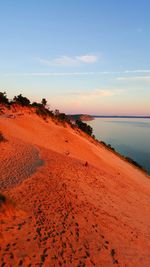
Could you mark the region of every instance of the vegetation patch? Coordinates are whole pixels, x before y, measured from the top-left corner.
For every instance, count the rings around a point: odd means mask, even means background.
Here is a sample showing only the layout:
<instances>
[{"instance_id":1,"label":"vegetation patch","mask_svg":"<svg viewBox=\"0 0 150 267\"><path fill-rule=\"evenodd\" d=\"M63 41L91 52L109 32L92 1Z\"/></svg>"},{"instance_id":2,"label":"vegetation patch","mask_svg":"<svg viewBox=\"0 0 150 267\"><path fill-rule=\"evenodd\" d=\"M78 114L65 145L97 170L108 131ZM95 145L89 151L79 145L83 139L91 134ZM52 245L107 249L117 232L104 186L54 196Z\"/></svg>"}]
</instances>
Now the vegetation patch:
<instances>
[{"instance_id":1,"label":"vegetation patch","mask_svg":"<svg viewBox=\"0 0 150 267\"><path fill-rule=\"evenodd\" d=\"M145 169L138 163L131 158L129 157L124 157L128 162L141 169L145 171Z\"/></svg>"},{"instance_id":2,"label":"vegetation patch","mask_svg":"<svg viewBox=\"0 0 150 267\"><path fill-rule=\"evenodd\" d=\"M145 172L147 172L141 165L131 158L130 157L126 157L118 153L110 144L106 144L104 141L100 141L100 143L106 147L114 152L116 152L114 153L120 156L126 160L126 161L140 169Z\"/></svg>"},{"instance_id":3,"label":"vegetation patch","mask_svg":"<svg viewBox=\"0 0 150 267\"><path fill-rule=\"evenodd\" d=\"M6 140L2 133L0 131L0 142L5 142Z\"/></svg>"},{"instance_id":4,"label":"vegetation patch","mask_svg":"<svg viewBox=\"0 0 150 267\"><path fill-rule=\"evenodd\" d=\"M5 105L9 104L9 101L7 97L6 92L0 92L0 104L4 104Z\"/></svg>"},{"instance_id":5,"label":"vegetation patch","mask_svg":"<svg viewBox=\"0 0 150 267\"><path fill-rule=\"evenodd\" d=\"M2 194L0 192L0 205L6 202L6 197Z\"/></svg>"},{"instance_id":6,"label":"vegetation patch","mask_svg":"<svg viewBox=\"0 0 150 267\"><path fill-rule=\"evenodd\" d=\"M115 149L110 145L112 144L107 144L103 141L100 142L100 143L109 149L115 152Z\"/></svg>"},{"instance_id":7,"label":"vegetation patch","mask_svg":"<svg viewBox=\"0 0 150 267\"><path fill-rule=\"evenodd\" d=\"M11 109L11 105L12 106L15 104L19 105L23 107L35 108L35 111L37 115L42 117L46 122L48 120L45 120L49 117L53 118L56 122L56 123L59 122L63 124L65 126L66 123L70 125L73 128L78 128L89 135L94 138L94 137L92 134L93 130L91 126L90 126L84 122L82 122L80 118L81 117L75 116L74 120L75 119L74 123L71 122L71 118L70 116L65 114L66 113L60 113L58 109L57 108L54 112L50 110L48 105L47 104L47 100L44 98L42 99L40 103L36 102L31 103L31 101L26 97L21 94L14 96L13 100L9 100L7 97L7 96L6 92L0 92L0 104L2 104L6 106Z\"/></svg>"},{"instance_id":8,"label":"vegetation patch","mask_svg":"<svg viewBox=\"0 0 150 267\"><path fill-rule=\"evenodd\" d=\"M81 121L82 120L76 120L76 124L78 127L80 129L89 135L92 136L92 134L93 130L91 126L86 123Z\"/></svg>"}]
</instances>

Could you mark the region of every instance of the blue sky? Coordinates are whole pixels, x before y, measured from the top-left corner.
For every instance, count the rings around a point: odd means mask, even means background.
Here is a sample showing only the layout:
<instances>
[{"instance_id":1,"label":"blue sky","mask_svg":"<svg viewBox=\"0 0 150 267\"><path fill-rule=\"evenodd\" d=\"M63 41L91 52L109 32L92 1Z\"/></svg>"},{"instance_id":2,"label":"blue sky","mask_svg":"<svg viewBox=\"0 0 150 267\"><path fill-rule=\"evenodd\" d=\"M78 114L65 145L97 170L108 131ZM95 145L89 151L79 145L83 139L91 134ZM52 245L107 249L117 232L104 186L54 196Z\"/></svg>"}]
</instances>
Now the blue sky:
<instances>
[{"instance_id":1,"label":"blue sky","mask_svg":"<svg viewBox=\"0 0 150 267\"><path fill-rule=\"evenodd\" d=\"M149 103L150 95L150 21L149 13L150 7L150 2L145 0L141 1L105 0L77 0L73 1L69 0L42 0L27 0L25 1L13 0L0 1L0 91L6 90L9 97L21 93L34 100L39 100L43 97L46 97L52 109L57 108L68 113L112 114L124 115L127 114L133 114L150 115L150 107Z\"/></svg>"}]
</instances>

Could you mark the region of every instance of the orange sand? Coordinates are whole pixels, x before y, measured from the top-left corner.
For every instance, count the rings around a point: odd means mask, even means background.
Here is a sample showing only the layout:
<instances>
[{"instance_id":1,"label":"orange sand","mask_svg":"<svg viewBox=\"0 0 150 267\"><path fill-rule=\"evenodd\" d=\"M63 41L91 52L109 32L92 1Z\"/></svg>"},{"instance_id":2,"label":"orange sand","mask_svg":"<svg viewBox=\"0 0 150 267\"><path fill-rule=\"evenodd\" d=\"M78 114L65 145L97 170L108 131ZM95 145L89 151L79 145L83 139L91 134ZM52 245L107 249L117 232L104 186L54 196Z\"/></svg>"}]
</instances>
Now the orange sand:
<instances>
[{"instance_id":1,"label":"orange sand","mask_svg":"<svg viewBox=\"0 0 150 267\"><path fill-rule=\"evenodd\" d=\"M0 266L49 266L88 266L117 266L150 267L150 177L123 160L113 153L80 132L76 132L68 126L64 127L55 123L49 119L47 122L34 114L26 114L13 117L0 116L0 129L8 141L0 144L0 183L1 191L10 199L0 210L1 229L0 244ZM84 162L88 162L87 167Z\"/></svg>"}]
</instances>

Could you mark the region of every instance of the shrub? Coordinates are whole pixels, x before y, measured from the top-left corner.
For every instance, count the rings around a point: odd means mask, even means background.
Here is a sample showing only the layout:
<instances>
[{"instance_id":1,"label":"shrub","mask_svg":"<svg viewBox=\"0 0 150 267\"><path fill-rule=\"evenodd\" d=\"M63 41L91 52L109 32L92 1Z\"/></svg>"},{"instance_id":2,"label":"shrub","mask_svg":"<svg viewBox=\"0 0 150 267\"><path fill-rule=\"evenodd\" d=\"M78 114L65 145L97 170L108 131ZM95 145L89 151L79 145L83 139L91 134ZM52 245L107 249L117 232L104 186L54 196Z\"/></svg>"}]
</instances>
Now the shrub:
<instances>
[{"instance_id":1,"label":"shrub","mask_svg":"<svg viewBox=\"0 0 150 267\"><path fill-rule=\"evenodd\" d=\"M103 141L100 141L100 143L109 149L112 149L110 150L115 151L115 149L110 145L112 144L107 144Z\"/></svg>"},{"instance_id":2,"label":"shrub","mask_svg":"<svg viewBox=\"0 0 150 267\"><path fill-rule=\"evenodd\" d=\"M59 113L57 116L58 119L62 121L70 123L70 119L68 117L65 113Z\"/></svg>"},{"instance_id":3,"label":"shrub","mask_svg":"<svg viewBox=\"0 0 150 267\"><path fill-rule=\"evenodd\" d=\"M0 92L0 103L3 104L9 104L9 101L7 97L6 92Z\"/></svg>"},{"instance_id":4,"label":"shrub","mask_svg":"<svg viewBox=\"0 0 150 267\"><path fill-rule=\"evenodd\" d=\"M108 146L108 148L114 151L116 150L111 146L111 144L106 145Z\"/></svg>"},{"instance_id":5,"label":"shrub","mask_svg":"<svg viewBox=\"0 0 150 267\"><path fill-rule=\"evenodd\" d=\"M92 127L85 123L80 120L76 120L76 124L80 129L86 133L91 136L93 131Z\"/></svg>"},{"instance_id":6,"label":"shrub","mask_svg":"<svg viewBox=\"0 0 150 267\"><path fill-rule=\"evenodd\" d=\"M41 103L33 102L32 105L34 107L43 108L43 105Z\"/></svg>"},{"instance_id":7,"label":"shrub","mask_svg":"<svg viewBox=\"0 0 150 267\"><path fill-rule=\"evenodd\" d=\"M45 108L47 104L47 101L44 97L41 102L41 103Z\"/></svg>"},{"instance_id":8,"label":"shrub","mask_svg":"<svg viewBox=\"0 0 150 267\"><path fill-rule=\"evenodd\" d=\"M129 157L125 157L126 160L130 163L134 165L139 168L144 170L144 168L138 163L131 158Z\"/></svg>"},{"instance_id":9,"label":"shrub","mask_svg":"<svg viewBox=\"0 0 150 267\"><path fill-rule=\"evenodd\" d=\"M2 204L6 202L6 197L0 193L0 204Z\"/></svg>"},{"instance_id":10,"label":"shrub","mask_svg":"<svg viewBox=\"0 0 150 267\"><path fill-rule=\"evenodd\" d=\"M22 106L29 106L30 104L30 100L27 98L23 96L21 95L23 94L19 94L19 95L14 97L13 102L18 104Z\"/></svg>"},{"instance_id":11,"label":"shrub","mask_svg":"<svg viewBox=\"0 0 150 267\"><path fill-rule=\"evenodd\" d=\"M37 104L36 109L36 114L40 116L53 117L53 112L48 109L42 106L44 105L40 104Z\"/></svg>"},{"instance_id":12,"label":"shrub","mask_svg":"<svg viewBox=\"0 0 150 267\"><path fill-rule=\"evenodd\" d=\"M36 110L36 114L40 116L47 116L47 113L45 109L41 108L37 108Z\"/></svg>"},{"instance_id":13,"label":"shrub","mask_svg":"<svg viewBox=\"0 0 150 267\"><path fill-rule=\"evenodd\" d=\"M0 133L0 142L2 142L6 141L6 140L1 132Z\"/></svg>"}]
</instances>

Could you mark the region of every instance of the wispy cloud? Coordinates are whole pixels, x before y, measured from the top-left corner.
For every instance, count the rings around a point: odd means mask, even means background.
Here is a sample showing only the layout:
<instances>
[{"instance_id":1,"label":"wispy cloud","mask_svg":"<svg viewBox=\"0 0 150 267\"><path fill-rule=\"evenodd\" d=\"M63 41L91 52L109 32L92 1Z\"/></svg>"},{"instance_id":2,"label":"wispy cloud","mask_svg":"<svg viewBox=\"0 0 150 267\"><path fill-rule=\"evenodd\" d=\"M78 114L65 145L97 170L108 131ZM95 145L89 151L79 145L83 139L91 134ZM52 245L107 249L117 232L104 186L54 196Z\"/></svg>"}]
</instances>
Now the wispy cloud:
<instances>
[{"instance_id":1,"label":"wispy cloud","mask_svg":"<svg viewBox=\"0 0 150 267\"><path fill-rule=\"evenodd\" d=\"M150 80L150 76L132 76L130 77L117 77L116 79L120 81L149 81Z\"/></svg>"},{"instance_id":2,"label":"wispy cloud","mask_svg":"<svg viewBox=\"0 0 150 267\"><path fill-rule=\"evenodd\" d=\"M150 69L138 69L134 70L127 70L123 72L125 73L150 73Z\"/></svg>"},{"instance_id":3,"label":"wispy cloud","mask_svg":"<svg viewBox=\"0 0 150 267\"><path fill-rule=\"evenodd\" d=\"M86 99L88 98L91 99L99 97L109 97L113 96L118 95L124 91L120 89L111 89L113 90L107 89L94 89L96 90L85 91L87 92L83 91L79 91L68 93L66 94L70 95L69 94L75 97L83 98L87 98Z\"/></svg>"},{"instance_id":4,"label":"wispy cloud","mask_svg":"<svg viewBox=\"0 0 150 267\"><path fill-rule=\"evenodd\" d=\"M49 65L65 66L73 66L78 65L78 60L77 62L76 58L71 57L67 56L61 56L61 57L53 59L54 60L49 61Z\"/></svg>"},{"instance_id":5,"label":"wispy cloud","mask_svg":"<svg viewBox=\"0 0 150 267\"><path fill-rule=\"evenodd\" d=\"M97 61L98 61L98 57L94 55L85 55L81 56L77 56L76 59L77 60L84 63L93 63Z\"/></svg>"},{"instance_id":6,"label":"wispy cloud","mask_svg":"<svg viewBox=\"0 0 150 267\"><path fill-rule=\"evenodd\" d=\"M76 66L82 64L80 63L89 64L94 63L98 61L99 57L99 56L88 54L84 55L76 56L72 57L68 56L63 56L56 58L55 58L51 60L41 58L37 58L38 61L42 64L50 66L54 65L57 66Z\"/></svg>"},{"instance_id":7,"label":"wispy cloud","mask_svg":"<svg viewBox=\"0 0 150 267\"><path fill-rule=\"evenodd\" d=\"M97 71L79 72L33 72L27 73L29 72L19 73L8 73L4 75L11 76L78 76L103 75L120 75L121 77L118 77L115 79L120 80L143 79L149 79L149 76L122 76L121 75L133 74L137 74L150 73L150 69L144 70L146 69L143 69L139 70L133 70L115 71Z\"/></svg>"},{"instance_id":8,"label":"wispy cloud","mask_svg":"<svg viewBox=\"0 0 150 267\"><path fill-rule=\"evenodd\" d=\"M81 75L86 76L99 74L95 72L32 72L30 73L8 73L5 75L10 76L51 76L49 77L54 76L83 76Z\"/></svg>"}]
</instances>

